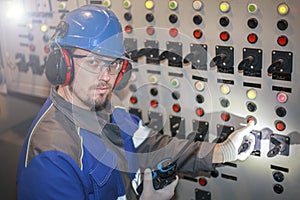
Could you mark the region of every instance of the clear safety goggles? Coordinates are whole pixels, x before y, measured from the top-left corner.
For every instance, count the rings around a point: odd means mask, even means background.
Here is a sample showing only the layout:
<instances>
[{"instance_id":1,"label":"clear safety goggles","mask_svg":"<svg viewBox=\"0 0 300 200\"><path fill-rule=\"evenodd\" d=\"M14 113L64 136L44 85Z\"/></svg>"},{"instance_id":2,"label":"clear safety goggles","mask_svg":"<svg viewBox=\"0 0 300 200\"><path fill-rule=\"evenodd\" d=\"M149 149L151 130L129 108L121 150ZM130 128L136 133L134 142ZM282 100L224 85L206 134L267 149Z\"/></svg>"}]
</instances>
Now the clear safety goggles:
<instances>
[{"instance_id":1,"label":"clear safety goggles","mask_svg":"<svg viewBox=\"0 0 300 200\"><path fill-rule=\"evenodd\" d=\"M74 58L78 58L80 59L77 63L79 66L89 72L97 74L102 73L106 70L107 70L110 75L114 75L118 74L121 70L122 69L123 61L122 59L109 60L104 58L104 57L92 55L84 55L72 54L73 59Z\"/></svg>"}]
</instances>

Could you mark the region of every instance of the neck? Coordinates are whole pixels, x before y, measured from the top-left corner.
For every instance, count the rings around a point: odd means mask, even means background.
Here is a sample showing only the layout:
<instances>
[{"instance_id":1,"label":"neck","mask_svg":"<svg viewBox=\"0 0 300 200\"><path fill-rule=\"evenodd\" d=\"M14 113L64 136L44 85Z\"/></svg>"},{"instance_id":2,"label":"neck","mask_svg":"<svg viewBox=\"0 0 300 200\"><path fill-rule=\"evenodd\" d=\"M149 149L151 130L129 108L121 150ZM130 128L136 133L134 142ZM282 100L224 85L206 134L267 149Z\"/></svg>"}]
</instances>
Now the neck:
<instances>
[{"instance_id":1,"label":"neck","mask_svg":"<svg viewBox=\"0 0 300 200\"><path fill-rule=\"evenodd\" d=\"M64 86L59 86L57 91L59 95L63 98L64 98L64 100L72 104L87 110L91 110L91 108L90 108L82 102L75 97L70 86L68 85Z\"/></svg>"}]
</instances>

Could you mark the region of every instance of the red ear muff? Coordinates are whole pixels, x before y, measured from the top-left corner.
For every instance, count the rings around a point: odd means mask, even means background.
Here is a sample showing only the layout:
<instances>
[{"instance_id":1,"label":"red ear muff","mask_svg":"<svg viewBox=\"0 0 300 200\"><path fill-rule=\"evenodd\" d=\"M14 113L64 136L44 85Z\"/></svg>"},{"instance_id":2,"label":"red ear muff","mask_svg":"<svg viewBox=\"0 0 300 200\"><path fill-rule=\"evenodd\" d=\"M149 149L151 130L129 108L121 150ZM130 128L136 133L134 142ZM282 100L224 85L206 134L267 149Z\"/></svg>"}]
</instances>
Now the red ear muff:
<instances>
[{"instance_id":1,"label":"red ear muff","mask_svg":"<svg viewBox=\"0 0 300 200\"><path fill-rule=\"evenodd\" d=\"M66 85L71 83L73 79L74 75L73 58L69 55L71 55L67 50L63 48L59 48L52 51L49 55L47 60L45 64L45 70L46 76L50 83L54 85Z\"/></svg>"},{"instance_id":2,"label":"red ear muff","mask_svg":"<svg viewBox=\"0 0 300 200\"><path fill-rule=\"evenodd\" d=\"M122 66L121 70L118 75L114 84L113 89L116 90L120 90L126 87L126 85L127 85L131 75L132 66L130 62L128 60L124 60Z\"/></svg>"},{"instance_id":3,"label":"red ear muff","mask_svg":"<svg viewBox=\"0 0 300 200\"><path fill-rule=\"evenodd\" d=\"M71 82L72 76L71 72L72 74L73 72L73 63L70 56L69 55L68 51L66 49L62 48L61 51L62 49L63 56L65 59L66 66L67 70L65 76L65 81L63 85L67 85Z\"/></svg>"}]
</instances>

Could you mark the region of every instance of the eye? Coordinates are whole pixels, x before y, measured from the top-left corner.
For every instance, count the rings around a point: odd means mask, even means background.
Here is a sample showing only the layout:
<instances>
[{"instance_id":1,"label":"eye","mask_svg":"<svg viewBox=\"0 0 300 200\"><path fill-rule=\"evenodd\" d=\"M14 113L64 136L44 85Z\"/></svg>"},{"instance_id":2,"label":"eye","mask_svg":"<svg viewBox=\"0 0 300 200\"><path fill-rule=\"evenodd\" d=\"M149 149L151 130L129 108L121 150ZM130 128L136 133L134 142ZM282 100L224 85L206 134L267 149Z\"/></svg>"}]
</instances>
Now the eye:
<instances>
[{"instance_id":1,"label":"eye","mask_svg":"<svg viewBox=\"0 0 300 200\"><path fill-rule=\"evenodd\" d=\"M98 61L94 58L89 58L87 61L88 65L93 66L98 66Z\"/></svg>"}]
</instances>

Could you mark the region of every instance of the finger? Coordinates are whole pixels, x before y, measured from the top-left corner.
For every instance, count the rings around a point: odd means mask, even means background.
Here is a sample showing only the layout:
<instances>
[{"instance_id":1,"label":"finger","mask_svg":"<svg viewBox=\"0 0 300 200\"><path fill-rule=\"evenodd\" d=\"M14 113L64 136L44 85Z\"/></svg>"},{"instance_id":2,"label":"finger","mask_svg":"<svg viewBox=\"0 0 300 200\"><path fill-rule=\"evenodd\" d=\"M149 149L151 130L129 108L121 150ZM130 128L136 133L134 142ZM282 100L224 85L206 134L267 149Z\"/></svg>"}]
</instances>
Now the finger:
<instances>
[{"instance_id":1,"label":"finger","mask_svg":"<svg viewBox=\"0 0 300 200\"><path fill-rule=\"evenodd\" d=\"M250 121L247 125L247 126L244 127L239 130L236 130L240 132L241 136L243 136L243 137L250 133L253 129L255 122L254 121Z\"/></svg>"},{"instance_id":2,"label":"finger","mask_svg":"<svg viewBox=\"0 0 300 200\"><path fill-rule=\"evenodd\" d=\"M152 173L150 169L148 167L146 170L145 168L144 175L143 188L143 192L152 192L150 191L154 190L152 180Z\"/></svg>"}]
</instances>

